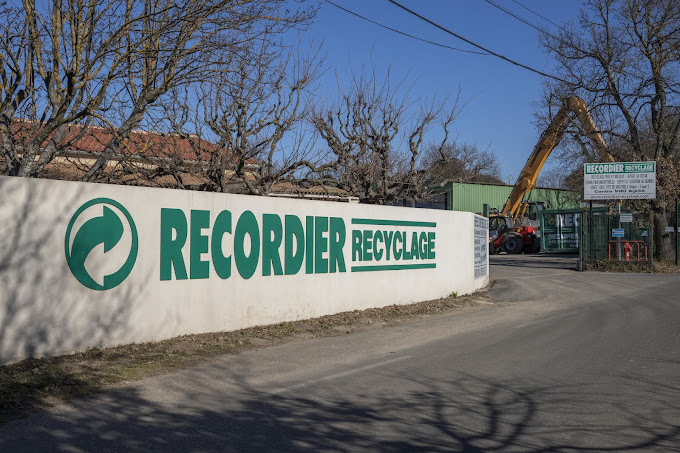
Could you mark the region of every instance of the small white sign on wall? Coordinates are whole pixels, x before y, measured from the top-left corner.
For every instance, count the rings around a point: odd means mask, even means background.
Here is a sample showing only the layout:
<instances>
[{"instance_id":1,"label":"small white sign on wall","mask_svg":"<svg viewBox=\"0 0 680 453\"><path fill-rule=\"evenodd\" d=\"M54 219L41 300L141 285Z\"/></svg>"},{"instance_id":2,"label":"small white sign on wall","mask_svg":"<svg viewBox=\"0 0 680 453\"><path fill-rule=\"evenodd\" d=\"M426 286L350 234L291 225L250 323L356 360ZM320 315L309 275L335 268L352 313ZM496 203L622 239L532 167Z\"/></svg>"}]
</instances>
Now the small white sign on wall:
<instances>
[{"instance_id":1,"label":"small white sign on wall","mask_svg":"<svg viewBox=\"0 0 680 453\"><path fill-rule=\"evenodd\" d=\"M488 248L489 234L488 230L489 226L489 222L488 218L475 215L474 222L474 278L477 279L482 278L488 275Z\"/></svg>"}]
</instances>

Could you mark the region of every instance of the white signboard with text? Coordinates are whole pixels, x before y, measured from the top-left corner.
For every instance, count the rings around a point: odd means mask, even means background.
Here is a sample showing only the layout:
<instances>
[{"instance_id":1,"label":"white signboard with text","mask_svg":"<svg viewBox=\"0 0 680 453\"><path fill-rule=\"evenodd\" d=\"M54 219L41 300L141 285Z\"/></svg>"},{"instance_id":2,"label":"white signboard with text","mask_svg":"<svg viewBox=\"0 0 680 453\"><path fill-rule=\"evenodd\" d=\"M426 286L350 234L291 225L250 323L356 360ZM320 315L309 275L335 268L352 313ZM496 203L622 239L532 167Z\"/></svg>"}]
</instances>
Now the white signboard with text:
<instances>
[{"instance_id":1,"label":"white signboard with text","mask_svg":"<svg viewBox=\"0 0 680 453\"><path fill-rule=\"evenodd\" d=\"M489 222L488 218L476 215L475 214L474 223L474 280L488 276L488 262Z\"/></svg>"},{"instance_id":2,"label":"white signboard with text","mask_svg":"<svg viewBox=\"0 0 680 453\"><path fill-rule=\"evenodd\" d=\"M584 163L584 200L592 200L623 199L656 199L656 162L650 161L648 162Z\"/></svg>"}]
</instances>

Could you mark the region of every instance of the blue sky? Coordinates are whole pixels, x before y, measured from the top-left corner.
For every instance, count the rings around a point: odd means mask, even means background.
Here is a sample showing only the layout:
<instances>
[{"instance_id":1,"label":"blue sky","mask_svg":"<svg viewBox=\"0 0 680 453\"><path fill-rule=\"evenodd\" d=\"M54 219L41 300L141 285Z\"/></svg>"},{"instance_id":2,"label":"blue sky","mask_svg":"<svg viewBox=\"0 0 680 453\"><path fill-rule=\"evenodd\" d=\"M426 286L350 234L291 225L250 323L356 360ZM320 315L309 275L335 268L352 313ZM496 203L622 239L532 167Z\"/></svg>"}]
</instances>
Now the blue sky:
<instances>
[{"instance_id":1,"label":"blue sky","mask_svg":"<svg viewBox=\"0 0 680 453\"><path fill-rule=\"evenodd\" d=\"M464 98L474 97L454 126L454 131L459 141L474 144L495 154L500 161L503 179L514 183L541 133L533 124L534 103L541 98L542 77L492 56L485 56L453 51L411 39L367 22L325 3L308 33L311 38L323 40L328 70L321 82L319 95L334 97L336 70L342 73L350 61L353 68L374 64L380 72L390 67L395 77L408 76L416 96L455 96L460 85ZM537 31L483 0L401 0L400 3L460 35L506 57L545 72L550 72L551 60L539 47ZM384 0L333 0L337 4L380 23L431 41L470 50L476 49L413 16ZM580 4L572 0L516 0L525 6L558 24L577 19ZM554 32L556 27L526 10L512 0L492 0L498 4L536 25ZM549 158L546 169L557 164L555 158Z\"/></svg>"}]
</instances>

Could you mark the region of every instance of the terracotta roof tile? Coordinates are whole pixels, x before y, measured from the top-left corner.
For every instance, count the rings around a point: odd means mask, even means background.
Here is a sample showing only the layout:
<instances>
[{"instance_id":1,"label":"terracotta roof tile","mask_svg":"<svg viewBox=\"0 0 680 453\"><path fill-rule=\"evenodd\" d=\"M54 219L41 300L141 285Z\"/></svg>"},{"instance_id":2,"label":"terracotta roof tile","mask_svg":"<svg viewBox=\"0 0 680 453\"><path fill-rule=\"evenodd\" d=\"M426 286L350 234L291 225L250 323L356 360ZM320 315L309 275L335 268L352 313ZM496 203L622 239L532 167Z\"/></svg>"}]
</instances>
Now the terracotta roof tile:
<instances>
[{"instance_id":1,"label":"terracotta roof tile","mask_svg":"<svg viewBox=\"0 0 680 453\"><path fill-rule=\"evenodd\" d=\"M281 182L273 184L272 188L272 192L277 193L286 194L284 193L297 194L322 195L331 195L343 197L347 197L351 195L348 191L335 187L324 185L314 185L307 187L289 182Z\"/></svg>"},{"instance_id":2,"label":"terracotta roof tile","mask_svg":"<svg viewBox=\"0 0 680 453\"><path fill-rule=\"evenodd\" d=\"M216 144L203 140L196 136L141 131L137 130L131 132L129 138L123 141L120 148L115 154L122 156L137 155L154 158L178 158L182 160L206 162L210 160L211 154L220 150ZM84 133L82 125L72 124L61 146L66 145L69 150L90 153L101 153L113 138L113 134L110 129L97 126L88 126ZM16 137L29 134L33 122L25 120L13 122L13 131ZM257 161L251 158L246 162L250 165L257 165ZM221 151L228 152L224 147Z\"/></svg>"}]
</instances>

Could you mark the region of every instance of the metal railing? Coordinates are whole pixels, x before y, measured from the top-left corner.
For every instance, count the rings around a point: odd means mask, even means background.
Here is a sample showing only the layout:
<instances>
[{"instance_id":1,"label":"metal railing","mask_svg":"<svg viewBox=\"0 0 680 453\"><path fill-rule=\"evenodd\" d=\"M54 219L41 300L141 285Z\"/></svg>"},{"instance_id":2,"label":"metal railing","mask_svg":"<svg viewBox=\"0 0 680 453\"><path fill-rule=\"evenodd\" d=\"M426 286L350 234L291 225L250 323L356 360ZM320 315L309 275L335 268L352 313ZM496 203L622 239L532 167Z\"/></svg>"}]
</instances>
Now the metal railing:
<instances>
[{"instance_id":1,"label":"metal railing","mask_svg":"<svg viewBox=\"0 0 680 453\"><path fill-rule=\"evenodd\" d=\"M612 262L612 245L614 246L615 254L615 260L619 260L618 245L622 246L623 250L623 261L634 261L641 262L639 261L647 262L647 244L643 241L609 241L608 246L608 260ZM644 252L641 258L641 247L644 247ZM626 251L626 244L629 244L630 250ZM636 255L636 260L631 258ZM632 253L636 250L636 254Z\"/></svg>"}]
</instances>

